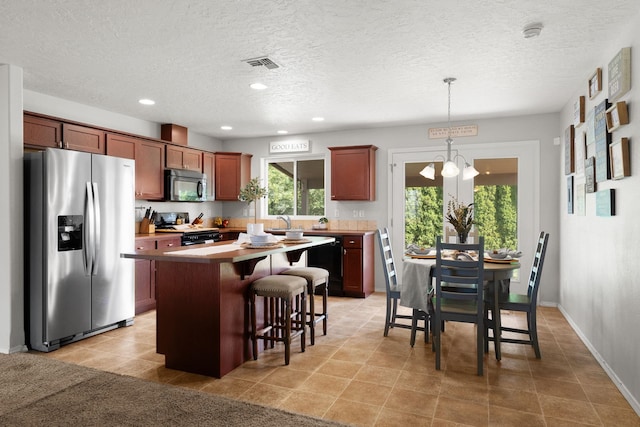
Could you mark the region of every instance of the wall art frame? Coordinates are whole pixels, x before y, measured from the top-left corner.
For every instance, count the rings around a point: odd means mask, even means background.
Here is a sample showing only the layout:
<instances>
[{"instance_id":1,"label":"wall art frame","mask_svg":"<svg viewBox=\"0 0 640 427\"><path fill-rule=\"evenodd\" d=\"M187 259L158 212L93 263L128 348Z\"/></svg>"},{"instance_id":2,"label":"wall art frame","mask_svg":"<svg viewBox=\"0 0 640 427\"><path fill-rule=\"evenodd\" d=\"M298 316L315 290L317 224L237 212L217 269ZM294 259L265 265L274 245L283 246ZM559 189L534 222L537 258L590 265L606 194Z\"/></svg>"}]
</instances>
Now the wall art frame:
<instances>
[{"instance_id":1,"label":"wall art frame","mask_svg":"<svg viewBox=\"0 0 640 427\"><path fill-rule=\"evenodd\" d=\"M612 106L606 110L606 117L607 129L609 133L610 133L616 130L621 126L629 123L629 117L628 112L627 105L625 101L620 101L612 104Z\"/></svg>"},{"instance_id":2,"label":"wall art frame","mask_svg":"<svg viewBox=\"0 0 640 427\"><path fill-rule=\"evenodd\" d=\"M565 172L565 176L575 172L574 157L574 126L570 125L565 131L564 144L564 154Z\"/></svg>"},{"instance_id":3,"label":"wall art frame","mask_svg":"<svg viewBox=\"0 0 640 427\"><path fill-rule=\"evenodd\" d=\"M585 161L585 193L595 193L596 189L595 172L595 156L590 156Z\"/></svg>"},{"instance_id":4,"label":"wall art frame","mask_svg":"<svg viewBox=\"0 0 640 427\"><path fill-rule=\"evenodd\" d=\"M612 179L617 180L630 176L629 138L621 138L614 141L610 146L611 173Z\"/></svg>"},{"instance_id":5,"label":"wall art frame","mask_svg":"<svg viewBox=\"0 0 640 427\"><path fill-rule=\"evenodd\" d=\"M629 91L631 87L631 47L624 47L611 60L608 65L608 98L610 102L614 102Z\"/></svg>"},{"instance_id":6,"label":"wall art frame","mask_svg":"<svg viewBox=\"0 0 640 427\"><path fill-rule=\"evenodd\" d=\"M594 73L590 78L588 82L589 98L592 99L596 97L602 90L602 69L598 67Z\"/></svg>"},{"instance_id":7,"label":"wall art frame","mask_svg":"<svg viewBox=\"0 0 640 427\"><path fill-rule=\"evenodd\" d=\"M574 122L573 120L574 127L579 127L585 120L585 96L579 96L578 100L574 104Z\"/></svg>"}]
</instances>

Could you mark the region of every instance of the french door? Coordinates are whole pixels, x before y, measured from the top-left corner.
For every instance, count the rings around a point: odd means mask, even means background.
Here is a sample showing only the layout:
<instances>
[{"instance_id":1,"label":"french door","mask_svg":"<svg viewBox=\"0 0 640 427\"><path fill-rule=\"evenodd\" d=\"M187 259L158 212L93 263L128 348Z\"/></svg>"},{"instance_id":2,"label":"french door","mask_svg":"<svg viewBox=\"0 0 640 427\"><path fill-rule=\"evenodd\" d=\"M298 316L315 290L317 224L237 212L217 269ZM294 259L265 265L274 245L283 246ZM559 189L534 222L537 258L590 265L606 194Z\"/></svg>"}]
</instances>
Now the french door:
<instances>
[{"instance_id":1,"label":"french door","mask_svg":"<svg viewBox=\"0 0 640 427\"><path fill-rule=\"evenodd\" d=\"M516 292L526 292L526 282L521 284L518 278L524 272L525 278L531 265L539 229L539 141L522 141L521 142L459 146L451 155L461 154L468 163L475 166L481 174L474 179L464 181L461 174L465 163L458 157L461 172L457 177L443 178L436 163L436 179L432 181L418 174L420 170L435 159L446 155L445 150L419 149L389 150L392 175L389 185L389 226L391 230L393 251L399 259L408 245L420 241L419 246L431 246L430 242L435 242L435 235L441 235L447 239L446 227L451 227L444 219L449 201L453 198L465 204L476 203L476 218L480 215L485 219L486 227L476 227L479 234L485 236L485 249L490 250L502 247L487 247L487 241L491 245L509 245L513 249L522 251L523 255L521 259L522 271L512 282L512 290ZM504 197L504 190L496 197L496 184L501 182L505 185L497 185L515 193L510 195L513 206L510 211L511 218L506 219L500 214L495 214L496 209L492 209L494 197L502 198L494 205L502 205L501 201ZM511 237L499 239L493 238L498 233L512 233ZM431 213L426 215L418 209L424 210L425 199ZM423 198L422 204L415 203L417 196ZM498 232L497 228L507 230Z\"/></svg>"}]
</instances>

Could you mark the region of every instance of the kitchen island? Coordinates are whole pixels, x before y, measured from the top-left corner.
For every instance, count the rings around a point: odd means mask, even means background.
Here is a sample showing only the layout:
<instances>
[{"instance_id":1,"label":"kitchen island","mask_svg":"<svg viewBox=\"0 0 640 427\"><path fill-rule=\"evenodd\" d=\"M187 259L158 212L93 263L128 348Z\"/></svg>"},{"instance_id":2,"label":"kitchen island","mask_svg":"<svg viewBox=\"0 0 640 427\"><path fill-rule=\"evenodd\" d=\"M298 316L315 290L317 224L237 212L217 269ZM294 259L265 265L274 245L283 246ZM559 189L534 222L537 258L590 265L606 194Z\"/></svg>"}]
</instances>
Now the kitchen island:
<instances>
[{"instance_id":1,"label":"kitchen island","mask_svg":"<svg viewBox=\"0 0 640 427\"><path fill-rule=\"evenodd\" d=\"M220 378L251 358L249 290L251 283L255 280L271 274L276 274L300 262L302 255L308 248L331 243L335 240L330 237L305 237L303 243L283 244L278 247L253 249L245 248L235 243L224 242L186 247L140 251L122 254L124 258L155 260L157 281L156 286L157 307L156 312L157 352L165 355L165 366L169 368Z\"/></svg>"}]
</instances>

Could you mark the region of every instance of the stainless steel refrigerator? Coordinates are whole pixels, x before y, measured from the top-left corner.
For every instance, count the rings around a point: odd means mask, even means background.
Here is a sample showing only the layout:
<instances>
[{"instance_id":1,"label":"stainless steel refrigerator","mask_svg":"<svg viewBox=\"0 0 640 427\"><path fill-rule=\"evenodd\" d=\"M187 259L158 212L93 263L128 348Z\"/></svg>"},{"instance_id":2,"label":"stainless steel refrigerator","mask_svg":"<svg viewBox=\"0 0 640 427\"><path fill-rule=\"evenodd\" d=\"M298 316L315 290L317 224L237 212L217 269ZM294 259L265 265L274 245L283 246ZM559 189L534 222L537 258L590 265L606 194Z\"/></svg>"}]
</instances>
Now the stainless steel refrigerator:
<instances>
[{"instance_id":1,"label":"stainless steel refrigerator","mask_svg":"<svg viewBox=\"0 0 640 427\"><path fill-rule=\"evenodd\" d=\"M30 348L41 351L52 351L63 345L118 327L132 324L134 315L134 261L120 257L121 253L134 251L135 226L134 196L135 165L133 160L59 149L48 149L42 152L25 154L25 225L26 235L25 274L27 313L27 330Z\"/></svg>"}]
</instances>

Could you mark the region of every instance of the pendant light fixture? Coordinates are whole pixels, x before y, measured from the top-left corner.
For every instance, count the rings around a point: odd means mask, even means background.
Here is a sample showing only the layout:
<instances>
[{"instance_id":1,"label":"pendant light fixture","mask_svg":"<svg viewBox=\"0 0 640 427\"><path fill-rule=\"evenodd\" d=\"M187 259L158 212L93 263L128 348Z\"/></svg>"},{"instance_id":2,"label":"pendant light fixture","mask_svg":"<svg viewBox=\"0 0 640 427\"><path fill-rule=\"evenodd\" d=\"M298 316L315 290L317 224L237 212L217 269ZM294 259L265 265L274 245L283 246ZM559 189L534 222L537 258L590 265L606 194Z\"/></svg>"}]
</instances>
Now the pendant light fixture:
<instances>
[{"instance_id":1,"label":"pendant light fixture","mask_svg":"<svg viewBox=\"0 0 640 427\"><path fill-rule=\"evenodd\" d=\"M456 163L457 158L460 157L464 160L463 180L468 180L473 178L479 174L477 170L467 162L462 155L456 154L452 160L451 153L451 147L453 140L451 137L451 83L457 79L453 77L444 78L444 83L448 84L448 129L446 142L447 146L447 154L446 159L442 156L437 156L442 158L445 162L441 173L443 177L454 177L458 175L460 171ZM419 173L427 179L435 180L435 164L432 162Z\"/></svg>"}]
</instances>

